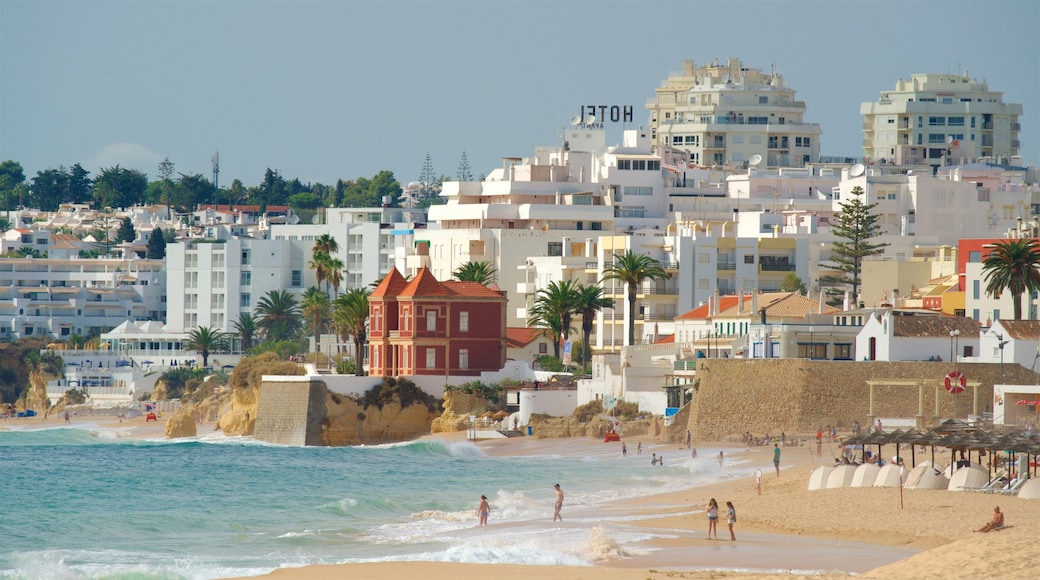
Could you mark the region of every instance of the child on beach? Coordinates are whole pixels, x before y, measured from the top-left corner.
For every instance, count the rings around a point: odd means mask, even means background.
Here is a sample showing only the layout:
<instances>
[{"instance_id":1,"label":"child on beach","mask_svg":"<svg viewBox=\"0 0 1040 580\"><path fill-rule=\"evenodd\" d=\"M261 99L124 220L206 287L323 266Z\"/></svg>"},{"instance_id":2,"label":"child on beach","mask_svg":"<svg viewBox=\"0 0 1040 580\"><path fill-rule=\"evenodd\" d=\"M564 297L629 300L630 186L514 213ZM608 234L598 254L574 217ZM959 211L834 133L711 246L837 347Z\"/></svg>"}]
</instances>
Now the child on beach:
<instances>
[{"instance_id":1,"label":"child on beach","mask_svg":"<svg viewBox=\"0 0 1040 580\"><path fill-rule=\"evenodd\" d=\"M731 501L727 501L726 504L728 509L727 514L727 519L728 527L731 537L731 541L735 541L735 535L733 529L733 527L736 521L735 509Z\"/></svg>"},{"instance_id":2,"label":"child on beach","mask_svg":"<svg viewBox=\"0 0 1040 580\"><path fill-rule=\"evenodd\" d=\"M478 508L479 526L486 526L490 511L490 507L486 496L482 494L480 504Z\"/></svg>"}]
</instances>

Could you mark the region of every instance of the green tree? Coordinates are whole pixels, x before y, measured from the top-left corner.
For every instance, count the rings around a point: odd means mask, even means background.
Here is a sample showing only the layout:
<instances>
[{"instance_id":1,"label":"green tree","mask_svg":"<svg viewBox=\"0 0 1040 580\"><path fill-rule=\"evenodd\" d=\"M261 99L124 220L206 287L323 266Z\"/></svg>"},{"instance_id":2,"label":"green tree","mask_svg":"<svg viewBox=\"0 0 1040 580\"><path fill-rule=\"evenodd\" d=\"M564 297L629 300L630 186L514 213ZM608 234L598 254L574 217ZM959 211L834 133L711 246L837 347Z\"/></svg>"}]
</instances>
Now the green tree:
<instances>
[{"instance_id":1,"label":"green tree","mask_svg":"<svg viewBox=\"0 0 1040 580\"><path fill-rule=\"evenodd\" d=\"M572 330L571 325L572 317L577 311L577 286L573 281L568 280L559 282L554 281L549 283L547 287L539 290L536 294L528 322L529 327L541 329L542 334L553 341L554 357L560 358L561 341L565 341L570 335Z\"/></svg>"},{"instance_id":2,"label":"green tree","mask_svg":"<svg viewBox=\"0 0 1040 580\"><path fill-rule=\"evenodd\" d=\"M4 211L9 211L10 207L9 202L9 196L16 186L25 182L25 177L23 169L20 163L12 160L6 160L0 163L0 190L4 195ZM7 228L5 228L1 231L6 231Z\"/></svg>"},{"instance_id":3,"label":"green tree","mask_svg":"<svg viewBox=\"0 0 1040 580\"><path fill-rule=\"evenodd\" d=\"M794 272L790 272L781 283L780 290L784 292L796 292L800 294L805 295L807 291L807 288L803 280Z\"/></svg>"},{"instance_id":4,"label":"green tree","mask_svg":"<svg viewBox=\"0 0 1040 580\"><path fill-rule=\"evenodd\" d=\"M363 350L367 335L366 325L369 314L369 300L370 290L366 288L351 288L338 297L335 303L333 315L337 332L342 336L352 336L355 347L355 376L364 376L364 355Z\"/></svg>"},{"instance_id":5,"label":"green tree","mask_svg":"<svg viewBox=\"0 0 1040 580\"><path fill-rule=\"evenodd\" d=\"M628 323L628 345L636 344L635 337L636 300L639 287L645 280L664 280L669 277L658 261L648 256L627 250L624 254L615 256L614 261L609 267L605 268L602 280L616 280L626 286L627 301L629 306Z\"/></svg>"},{"instance_id":6,"label":"green tree","mask_svg":"<svg viewBox=\"0 0 1040 580\"><path fill-rule=\"evenodd\" d=\"M132 242L136 239L137 235L136 231L130 218L126 216L121 219L119 228L116 235L116 242Z\"/></svg>"},{"instance_id":7,"label":"green tree","mask_svg":"<svg viewBox=\"0 0 1040 580\"><path fill-rule=\"evenodd\" d=\"M582 347L581 360L583 365L588 365L590 361L590 338L594 320L598 312L607 308L613 308L614 304L613 300L604 296L602 287L595 285L583 285L579 283L576 289L575 302L575 312L582 316Z\"/></svg>"},{"instance_id":8,"label":"green tree","mask_svg":"<svg viewBox=\"0 0 1040 580\"><path fill-rule=\"evenodd\" d=\"M331 277L334 264L333 265L331 256L339 251L338 243L334 236L328 233L318 235L312 248L312 259L308 266L315 271L316 279L319 287L323 281L327 281ZM326 293L327 295L328 286L326 286Z\"/></svg>"},{"instance_id":9,"label":"green tree","mask_svg":"<svg viewBox=\"0 0 1040 580\"><path fill-rule=\"evenodd\" d=\"M232 326L235 331L235 335L241 342L241 350L246 353L252 348L254 339L260 329L259 329L257 321L250 313L241 313L237 321L234 322Z\"/></svg>"},{"instance_id":10,"label":"green tree","mask_svg":"<svg viewBox=\"0 0 1040 580\"><path fill-rule=\"evenodd\" d=\"M430 154L427 151L422 170L418 180L421 185L419 192L419 201L435 197L439 189L439 185L435 171L432 162Z\"/></svg>"},{"instance_id":11,"label":"green tree","mask_svg":"<svg viewBox=\"0 0 1040 580\"><path fill-rule=\"evenodd\" d=\"M823 282L850 287L854 304L859 302L858 292L861 284L862 262L867 257L883 254L888 243L878 243L871 241L880 235L879 215L872 213L877 204L867 204L863 202L864 190L858 186L851 190L849 200L839 203L841 211L834 216L835 222L831 231L836 239L833 243L831 263L829 267L840 274L821 277ZM830 290L832 304L841 303L840 291Z\"/></svg>"},{"instance_id":12,"label":"green tree","mask_svg":"<svg viewBox=\"0 0 1040 580\"><path fill-rule=\"evenodd\" d=\"M490 262L485 261L474 262L470 261L462 264L454 271L453 278L458 281L466 281L477 282L483 285L487 286L494 283L497 277L497 272L494 266Z\"/></svg>"},{"instance_id":13,"label":"green tree","mask_svg":"<svg viewBox=\"0 0 1040 580\"><path fill-rule=\"evenodd\" d=\"M320 338L325 329L326 324L330 317L330 301L327 293L324 292L315 286L312 286L303 293L302 306L303 316L309 321L311 331L315 338L315 363L320 352Z\"/></svg>"},{"instance_id":14,"label":"green tree","mask_svg":"<svg viewBox=\"0 0 1040 580\"><path fill-rule=\"evenodd\" d=\"M1033 238L1003 240L993 244L988 255L983 262L983 272L987 294L997 299L1005 290L1012 293L1015 320L1021 320L1023 311L1022 298L1027 291L1032 294L1040 291L1040 244Z\"/></svg>"},{"instance_id":15,"label":"green tree","mask_svg":"<svg viewBox=\"0 0 1040 580\"><path fill-rule=\"evenodd\" d=\"M163 230L160 228L155 228L149 238L146 247L146 259L161 259L165 258L167 244Z\"/></svg>"},{"instance_id":16,"label":"green tree","mask_svg":"<svg viewBox=\"0 0 1040 580\"><path fill-rule=\"evenodd\" d=\"M259 318L258 325L264 333L267 339L276 342L296 339L300 331L302 324L298 301L294 295L284 290L271 290L257 302L256 313Z\"/></svg>"},{"instance_id":17,"label":"green tree","mask_svg":"<svg viewBox=\"0 0 1040 580\"><path fill-rule=\"evenodd\" d=\"M190 331L188 338L184 345L185 349L199 351L203 358L203 367L208 367L208 359L211 351L227 350L228 346L227 338L225 334L219 330L204 326L200 326Z\"/></svg>"},{"instance_id":18,"label":"green tree","mask_svg":"<svg viewBox=\"0 0 1040 580\"><path fill-rule=\"evenodd\" d=\"M334 299L339 297L339 288L343 281L344 271L344 263L340 260L336 258L330 258L325 265L327 271L326 274L328 285L332 287L334 294Z\"/></svg>"},{"instance_id":19,"label":"green tree","mask_svg":"<svg viewBox=\"0 0 1040 580\"><path fill-rule=\"evenodd\" d=\"M473 179L467 154L465 150L463 150L460 159L456 176L458 181L463 182L472 181Z\"/></svg>"},{"instance_id":20,"label":"green tree","mask_svg":"<svg viewBox=\"0 0 1040 580\"><path fill-rule=\"evenodd\" d=\"M203 174L185 174L181 173L174 190L174 205L180 211L191 211L200 205L212 203L214 188L213 184Z\"/></svg>"},{"instance_id":21,"label":"green tree","mask_svg":"<svg viewBox=\"0 0 1040 580\"><path fill-rule=\"evenodd\" d=\"M166 206L167 210L167 220L172 216L171 207L171 190L173 184L171 178L175 168L174 164L166 157L163 161L158 164L158 175L161 181L163 196L163 202Z\"/></svg>"},{"instance_id":22,"label":"green tree","mask_svg":"<svg viewBox=\"0 0 1040 580\"><path fill-rule=\"evenodd\" d=\"M142 201L148 184L147 176L140 171L122 168L118 165L108 168L102 168L101 172L94 182L93 191L93 196L95 207L100 208L108 207L115 208L126 208Z\"/></svg>"}]
</instances>

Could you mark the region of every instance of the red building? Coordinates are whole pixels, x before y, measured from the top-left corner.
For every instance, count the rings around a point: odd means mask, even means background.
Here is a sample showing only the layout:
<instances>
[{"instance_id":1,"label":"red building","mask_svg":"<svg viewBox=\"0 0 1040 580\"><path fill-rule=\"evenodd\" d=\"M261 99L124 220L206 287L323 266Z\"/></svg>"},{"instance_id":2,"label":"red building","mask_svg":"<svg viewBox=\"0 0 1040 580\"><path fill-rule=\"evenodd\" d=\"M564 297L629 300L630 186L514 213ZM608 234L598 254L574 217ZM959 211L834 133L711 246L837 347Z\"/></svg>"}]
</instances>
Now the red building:
<instances>
[{"instance_id":1,"label":"red building","mask_svg":"<svg viewBox=\"0 0 1040 580\"><path fill-rule=\"evenodd\" d=\"M394 268L370 295L369 342L369 374L375 376L428 375L479 376L482 371L499 371L506 361L506 294L475 282L437 281L428 269L424 268L409 282Z\"/></svg>"}]
</instances>

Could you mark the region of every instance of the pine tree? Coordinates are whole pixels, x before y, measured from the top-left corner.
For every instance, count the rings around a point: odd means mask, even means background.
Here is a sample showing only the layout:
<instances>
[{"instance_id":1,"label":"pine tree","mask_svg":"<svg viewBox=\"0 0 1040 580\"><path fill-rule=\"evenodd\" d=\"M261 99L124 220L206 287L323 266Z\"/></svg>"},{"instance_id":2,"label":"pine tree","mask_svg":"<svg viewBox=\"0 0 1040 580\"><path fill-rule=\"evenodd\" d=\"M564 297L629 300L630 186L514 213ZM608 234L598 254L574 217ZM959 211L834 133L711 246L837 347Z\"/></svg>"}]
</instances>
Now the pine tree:
<instances>
[{"instance_id":1,"label":"pine tree","mask_svg":"<svg viewBox=\"0 0 1040 580\"><path fill-rule=\"evenodd\" d=\"M160 228L156 228L152 233L147 243L146 250L146 259L161 259L165 258L166 250L166 245L167 245L163 230Z\"/></svg>"},{"instance_id":2,"label":"pine tree","mask_svg":"<svg viewBox=\"0 0 1040 580\"><path fill-rule=\"evenodd\" d=\"M121 221L120 227L117 233L117 242L133 242L136 238L137 234L129 217L124 217Z\"/></svg>"},{"instance_id":3,"label":"pine tree","mask_svg":"<svg viewBox=\"0 0 1040 580\"><path fill-rule=\"evenodd\" d=\"M420 199L425 199L430 198L436 195L438 182L433 166L430 154L427 152L421 173L418 181L422 184L420 191Z\"/></svg>"},{"instance_id":4,"label":"pine tree","mask_svg":"<svg viewBox=\"0 0 1040 580\"><path fill-rule=\"evenodd\" d=\"M832 260L827 267L840 273L821 277L821 282L850 287L853 300L858 303L858 292L861 284L862 262L866 257L883 254L888 243L875 243L870 240L880 235L879 215L872 212L878 204L863 204L864 190L858 186L851 189L849 201L840 202L841 212L834 216L835 221L832 231L836 239L833 243ZM831 297L830 304L837 304L841 302L842 291L830 287L827 292Z\"/></svg>"},{"instance_id":5,"label":"pine tree","mask_svg":"<svg viewBox=\"0 0 1040 580\"><path fill-rule=\"evenodd\" d=\"M458 167L457 176L457 180L461 182L472 181L473 179L467 155L464 149L463 150Z\"/></svg>"}]
</instances>

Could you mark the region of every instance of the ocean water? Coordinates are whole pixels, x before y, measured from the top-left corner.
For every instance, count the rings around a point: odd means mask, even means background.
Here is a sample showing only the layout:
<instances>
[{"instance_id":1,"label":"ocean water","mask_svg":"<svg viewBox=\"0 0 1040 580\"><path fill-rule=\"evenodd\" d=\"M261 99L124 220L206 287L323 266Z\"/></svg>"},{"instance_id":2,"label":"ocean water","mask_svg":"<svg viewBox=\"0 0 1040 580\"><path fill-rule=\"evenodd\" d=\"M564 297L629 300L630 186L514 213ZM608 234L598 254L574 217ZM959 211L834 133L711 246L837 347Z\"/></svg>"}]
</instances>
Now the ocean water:
<instances>
[{"instance_id":1,"label":"ocean water","mask_svg":"<svg viewBox=\"0 0 1040 580\"><path fill-rule=\"evenodd\" d=\"M362 561L407 560L495 563L588 565L633 553L627 547L650 537L637 528L599 525L607 513L616 521L640 517L615 511L618 499L684 488L751 474L753 467L736 464L720 469L711 459L716 451L704 449L699 460L684 459L672 448L665 468L649 467L649 449L637 458L632 444L627 458L620 457L615 443L577 457L571 453L488 457L472 442L423 441L389 445L336 448L277 447L249 439L212 436L177 441L133 439L121 432L82 425L50 429L0 431L0 578L35 579L203 579L259 575L281 567ZM565 490L564 525L552 524L555 482ZM476 510L481 493L488 496L492 509L489 527L477 529ZM693 513L693 506L675 506L675 513Z\"/></svg>"}]
</instances>

